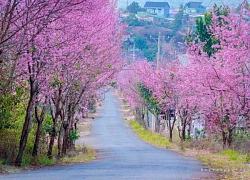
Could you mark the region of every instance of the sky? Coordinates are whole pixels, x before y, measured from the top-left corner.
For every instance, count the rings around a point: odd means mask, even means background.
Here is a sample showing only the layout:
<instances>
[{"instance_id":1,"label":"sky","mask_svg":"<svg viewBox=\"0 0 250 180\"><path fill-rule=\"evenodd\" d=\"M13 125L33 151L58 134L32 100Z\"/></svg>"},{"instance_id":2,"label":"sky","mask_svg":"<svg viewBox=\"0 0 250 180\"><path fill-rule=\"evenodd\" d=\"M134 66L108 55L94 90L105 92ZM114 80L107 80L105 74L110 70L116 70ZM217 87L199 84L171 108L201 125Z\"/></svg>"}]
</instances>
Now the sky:
<instances>
[{"instance_id":1,"label":"sky","mask_svg":"<svg viewBox=\"0 0 250 180\"><path fill-rule=\"evenodd\" d=\"M118 7L121 8L126 8L127 5L127 1L129 5L130 4L134 1L138 2L141 7L143 7L146 1L155 2L168 2L171 8L171 9L176 8L178 8L180 4L189 2L190 1L194 1L203 2L203 5L206 6L211 6L215 3L219 5L223 4L235 7L240 3L244 1L242 0L118 0Z\"/></svg>"}]
</instances>

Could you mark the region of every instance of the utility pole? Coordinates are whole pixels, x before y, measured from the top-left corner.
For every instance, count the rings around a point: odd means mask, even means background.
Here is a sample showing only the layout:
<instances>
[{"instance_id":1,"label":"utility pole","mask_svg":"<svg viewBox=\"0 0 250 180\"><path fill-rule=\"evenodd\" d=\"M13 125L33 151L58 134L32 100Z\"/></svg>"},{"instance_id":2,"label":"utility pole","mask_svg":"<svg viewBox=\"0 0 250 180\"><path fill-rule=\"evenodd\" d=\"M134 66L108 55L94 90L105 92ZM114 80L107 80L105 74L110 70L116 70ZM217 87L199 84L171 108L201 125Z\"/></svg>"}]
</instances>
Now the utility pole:
<instances>
[{"instance_id":1,"label":"utility pole","mask_svg":"<svg viewBox=\"0 0 250 180\"><path fill-rule=\"evenodd\" d=\"M158 35L158 48L157 55L156 66L156 70L160 69L159 68L160 59L161 51L161 32L159 32ZM158 115L155 116L152 112L152 131L155 132L156 128L156 124L158 120L159 122Z\"/></svg>"},{"instance_id":2,"label":"utility pole","mask_svg":"<svg viewBox=\"0 0 250 180\"><path fill-rule=\"evenodd\" d=\"M159 32L158 37L158 45L157 58L156 65L156 69L159 69L160 56L161 52L160 54L161 47L160 49L161 41L161 32Z\"/></svg>"},{"instance_id":3,"label":"utility pole","mask_svg":"<svg viewBox=\"0 0 250 180\"><path fill-rule=\"evenodd\" d=\"M156 41L158 45L157 47L158 47L157 53L156 56L156 69L160 68L159 67L159 63L161 59L160 55L161 57L161 32L158 33L158 38L152 38L151 34L150 37L150 39L152 39Z\"/></svg>"}]
</instances>

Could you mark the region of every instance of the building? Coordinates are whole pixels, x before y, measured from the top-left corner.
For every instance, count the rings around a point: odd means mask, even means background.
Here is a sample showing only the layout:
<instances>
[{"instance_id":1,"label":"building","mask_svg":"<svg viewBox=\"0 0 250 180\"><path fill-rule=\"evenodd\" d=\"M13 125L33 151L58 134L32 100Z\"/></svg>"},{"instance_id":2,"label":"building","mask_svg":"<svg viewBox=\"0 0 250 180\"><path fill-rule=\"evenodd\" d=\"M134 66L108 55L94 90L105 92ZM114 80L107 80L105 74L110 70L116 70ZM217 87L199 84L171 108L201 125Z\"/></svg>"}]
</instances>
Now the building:
<instances>
[{"instance_id":1,"label":"building","mask_svg":"<svg viewBox=\"0 0 250 180\"><path fill-rule=\"evenodd\" d=\"M169 15L169 11L170 7L168 3L169 2L146 2L144 6L144 7L146 10L148 12L155 15L168 17Z\"/></svg>"},{"instance_id":2,"label":"building","mask_svg":"<svg viewBox=\"0 0 250 180\"><path fill-rule=\"evenodd\" d=\"M197 13L202 14L204 13L206 9L205 6L202 6L202 2L193 2L189 1L191 2L186 3L184 7L184 13L190 14L191 13Z\"/></svg>"}]
</instances>

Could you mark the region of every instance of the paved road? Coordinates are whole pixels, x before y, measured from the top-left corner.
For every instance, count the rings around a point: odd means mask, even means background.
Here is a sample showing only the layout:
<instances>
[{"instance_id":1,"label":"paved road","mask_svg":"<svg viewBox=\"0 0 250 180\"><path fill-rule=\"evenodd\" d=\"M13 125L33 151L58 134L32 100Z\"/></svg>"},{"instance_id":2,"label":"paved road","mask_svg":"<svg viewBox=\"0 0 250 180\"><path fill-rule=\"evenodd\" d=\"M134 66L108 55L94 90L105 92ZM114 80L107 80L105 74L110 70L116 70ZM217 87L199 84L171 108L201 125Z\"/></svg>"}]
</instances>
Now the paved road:
<instances>
[{"instance_id":1,"label":"paved road","mask_svg":"<svg viewBox=\"0 0 250 180\"><path fill-rule=\"evenodd\" d=\"M92 131L90 136L83 141L93 147L98 149L99 154L98 159L89 163L67 166L63 166L47 168L4 176L0 176L0 179L22 179L29 180L34 179L39 180L48 179L73 180L77 179L90 180L133 180L137 179L146 180L190 179L197 179L203 175L201 171L202 166L199 161L192 158L185 157L177 153L163 149L156 148L141 141L125 124L121 116L119 102L113 94L109 92L106 94L106 98L103 106L100 111L101 116L94 121Z\"/></svg>"}]
</instances>

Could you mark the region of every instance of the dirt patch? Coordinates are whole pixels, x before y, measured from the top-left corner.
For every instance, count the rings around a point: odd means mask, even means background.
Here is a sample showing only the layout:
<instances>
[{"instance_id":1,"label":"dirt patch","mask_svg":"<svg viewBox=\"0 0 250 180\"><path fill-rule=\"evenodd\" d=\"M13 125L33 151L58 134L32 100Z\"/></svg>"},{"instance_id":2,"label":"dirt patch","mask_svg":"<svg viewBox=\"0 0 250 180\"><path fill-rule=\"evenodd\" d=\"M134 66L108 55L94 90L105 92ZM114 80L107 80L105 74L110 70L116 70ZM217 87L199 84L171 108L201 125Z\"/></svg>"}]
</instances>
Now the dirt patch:
<instances>
[{"instance_id":1,"label":"dirt patch","mask_svg":"<svg viewBox=\"0 0 250 180\"><path fill-rule=\"evenodd\" d=\"M222 180L224 179L224 175L220 173L210 172L204 172L204 174L202 175L197 175L192 178L192 180L214 180L218 179Z\"/></svg>"},{"instance_id":2,"label":"dirt patch","mask_svg":"<svg viewBox=\"0 0 250 180\"><path fill-rule=\"evenodd\" d=\"M1 166L0 169L0 175L3 174L7 173L7 172L1 169Z\"/></svg>"},{"instance_id":3,"label":"dirt patch","mask_svg":"<svg viewBox=\"0 0 250 180\"><path fill-rule=\"evenodd\" d=\"M88 116L84 118L79 121L78 126L78 130L80 138L82 138L86 136L90 135L90 134L92 123L95 119L96 118L99 116L99 112L98 114L100 107L101 109L101 104L98 104L96 107L96 112L94 113L90 113L86 115Z\"/></svg>"}]
</instances>

